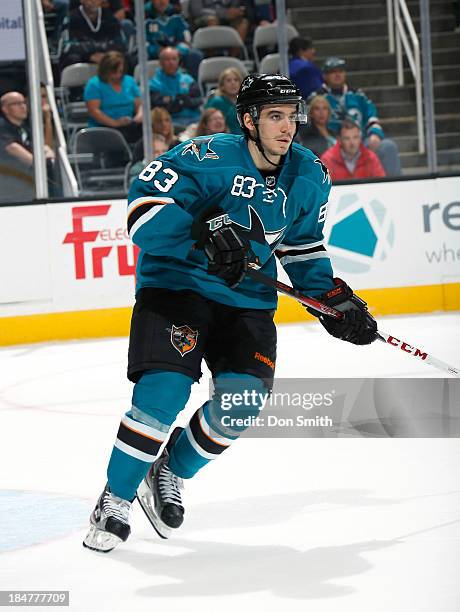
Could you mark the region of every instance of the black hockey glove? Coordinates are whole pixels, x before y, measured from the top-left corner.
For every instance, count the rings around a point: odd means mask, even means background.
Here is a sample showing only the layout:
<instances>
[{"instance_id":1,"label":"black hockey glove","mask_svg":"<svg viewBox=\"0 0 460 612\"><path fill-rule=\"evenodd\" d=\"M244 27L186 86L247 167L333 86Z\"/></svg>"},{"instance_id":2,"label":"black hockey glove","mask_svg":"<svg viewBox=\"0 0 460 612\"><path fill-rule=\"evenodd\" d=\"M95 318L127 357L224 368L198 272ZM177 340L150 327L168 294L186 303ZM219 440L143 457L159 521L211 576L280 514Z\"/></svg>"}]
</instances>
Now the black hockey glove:
<instances>
[{"instance_id":1,"label":"black hockey glove","mask_svg":"<svg viewBox=\"0 0 460 612\"><path fill-rule=\"evenodd\" d=\"M196 241L196 248L203 249L209 261L208 266L208 273L213 274L221 278L232 288L237 287L242 281L247 271L249 245L233 228L224 211L218 207L214 207L201 215L194 223L192 227L192 236Z\"/></svg>"},{"instance_id":2,"label":"black hockey glove","mask_svg":"<svg viewBox=\"0 0 460 612\"><path fill-rule=\"evenodd\" d=\"M364 345L372 343L377 337L377 323L367 309L367 303L354 294L351 288L341 278L334 278L335 287L329 291L317 297L318 300L344 313L344 317L339 320L326 315L321 314L307 307L307 310L312 314L318 317L320 322L332 336L357 345Z\"/></svg>"}]
</instances>

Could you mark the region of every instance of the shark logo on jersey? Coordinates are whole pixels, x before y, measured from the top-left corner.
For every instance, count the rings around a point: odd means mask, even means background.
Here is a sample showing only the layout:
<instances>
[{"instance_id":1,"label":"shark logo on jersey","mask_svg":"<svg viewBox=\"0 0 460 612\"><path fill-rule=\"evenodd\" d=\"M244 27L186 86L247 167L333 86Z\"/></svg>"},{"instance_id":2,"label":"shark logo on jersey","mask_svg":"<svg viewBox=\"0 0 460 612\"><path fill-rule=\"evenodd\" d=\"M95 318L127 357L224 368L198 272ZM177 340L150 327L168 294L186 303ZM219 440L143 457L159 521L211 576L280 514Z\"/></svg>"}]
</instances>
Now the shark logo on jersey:
<instances>
[{"instance_id":1,"label":"shark logo on jersey","mask_svg":"<svg viewBox=\"0 0 460 612\"><path fill-rule=\"evenodd\" d=\"M330 175L328 169L322 161L318 158L314 160L314 163L316 163L320 165L323 173L323 184L327 182L331 184L331 180Z\"/></svg>"},{"instance_id":2,"label":"shark logo on jersey","mask_svg":"<svg viewBox=\"0 0 460 612\"><path fill-rule=\"evenodd\" d=\"M260 217L253 207L249 205L248 207L249 215L249 227L240 224L232 220L232 225L237 226L239 234L242 234L248 241L251 240L260 244L268 243L268 244L273 251L279 242L286 228L286 226L280 229L273 231L267 231Z\"/></svg>"},{"instance_id":3,"label":"shark logo on jersey","mask_svg":"<svg viewBox=\"0 0 460 612\"><path fill-rule=\"evenodd\" d=\"M196 156L200 162L206 159L219 159L219 157L215 151L210 147L213 137L209 138L198 138L191 140L191 142L185 146L182 152L182 157L188 153Z\"/></svg>"}]
</instances>

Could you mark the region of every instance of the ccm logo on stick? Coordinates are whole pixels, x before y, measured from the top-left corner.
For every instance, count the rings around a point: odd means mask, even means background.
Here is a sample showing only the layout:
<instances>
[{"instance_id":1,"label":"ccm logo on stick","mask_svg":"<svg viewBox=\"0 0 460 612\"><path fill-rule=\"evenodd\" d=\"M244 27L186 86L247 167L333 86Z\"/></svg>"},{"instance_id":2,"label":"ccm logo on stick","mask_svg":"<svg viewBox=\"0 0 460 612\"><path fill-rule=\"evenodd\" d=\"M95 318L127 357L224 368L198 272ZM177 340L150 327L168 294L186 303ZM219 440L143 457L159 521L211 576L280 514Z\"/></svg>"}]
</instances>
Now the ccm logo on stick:
<instances>
[{"instance_id":1,"label":"ccm logo on stick","mask_svg":"<svg viewBox=\"0 0 460 612\"><path fill-rule=\"evenodd\" d=\"M419 357L424 361L427 357L427 352L422 352L417 348L413 347L405 342L402 341L392 336L389 336L386 342L396 347L398 347L402 350L415 356L415 357Z\"/></svg>"}]
</instances>

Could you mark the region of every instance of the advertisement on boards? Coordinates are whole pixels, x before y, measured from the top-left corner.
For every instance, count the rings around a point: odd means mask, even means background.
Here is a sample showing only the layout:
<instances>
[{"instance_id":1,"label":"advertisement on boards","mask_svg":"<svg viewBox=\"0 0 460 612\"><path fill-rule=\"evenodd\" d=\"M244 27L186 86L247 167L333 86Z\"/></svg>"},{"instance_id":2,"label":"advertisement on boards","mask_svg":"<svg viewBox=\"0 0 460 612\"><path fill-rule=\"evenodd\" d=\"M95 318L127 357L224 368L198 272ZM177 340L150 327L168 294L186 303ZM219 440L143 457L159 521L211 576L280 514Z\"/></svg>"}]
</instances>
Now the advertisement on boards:
<instances>
[{"instance_id":1,"label":"advertisement on boards","mask_svg":"<svg viewBox=\"0 0 460 612\"><path fill-rule=\"evenodd\" d=\"M1 42L0 49L0 62L15 61L24 61L26 56L25 51L24 28L24 22L22 0L3 0L0 4L0 38Z\"/></svg>"},{"instance_id":2,"label":"advertisement on boards","mask_svg":"<svg viewBox=\"0 0 460 612\"><path fill-rule=\"evenodd\" d=\"M126 227L126 199L108 200L101 199L87 202L78 201L45 205L0 208L0 225L4 238L0 244L0 258L6 283L0 288L0 316L124 307L130 306L134 303L135 272L138 250L128 238ZM442 179L343 186L334 187L331 193L325 229L325 244L331 257L335 274L344 278L355 290L407 287L460 283L460 177ZM18 243L18 228L22 228L24 240ZM284 271L280 270L280 280L287 280ZM27 276L29 283L21 282Z\"/></svg>"}]
</instances>

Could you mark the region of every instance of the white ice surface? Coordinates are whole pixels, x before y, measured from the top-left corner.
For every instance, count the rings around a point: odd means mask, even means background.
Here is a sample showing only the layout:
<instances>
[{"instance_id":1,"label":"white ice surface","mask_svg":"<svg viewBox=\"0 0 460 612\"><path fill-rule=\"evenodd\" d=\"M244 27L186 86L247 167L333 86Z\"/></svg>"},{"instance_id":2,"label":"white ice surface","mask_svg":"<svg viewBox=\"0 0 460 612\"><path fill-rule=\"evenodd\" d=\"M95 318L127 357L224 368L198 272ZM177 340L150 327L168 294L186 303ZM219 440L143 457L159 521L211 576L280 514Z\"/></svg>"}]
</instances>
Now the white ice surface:
<instances>
[{"instance_id":1,"label":"white ice surface","mask_svg":"<svg viewBox=\"0 0 460 612\"><path fill-rule=\"evenodd\" d=\"M131 386L125 378L126 338L13 347L0 350L0 589L70 590L71 610L88 611L256 610L307 610L313 612L458 612L460 608L460 439L242 439L186 485L186 523L170 541L159 540L136 504L133 514L133 532L128 542L108 555L92 553L81 546L90 511L105 482L105 470L120 417L130 404ZM443 376L423 363L379 343L360 348L332 340L317 324L279 326L278 377L396 376L415 377ZM382 319L381 328L456 366L460 366L460 313ZM207 397L205 380L194 392L186 413L192 412Z\"/></svg>"}]
</instances>

